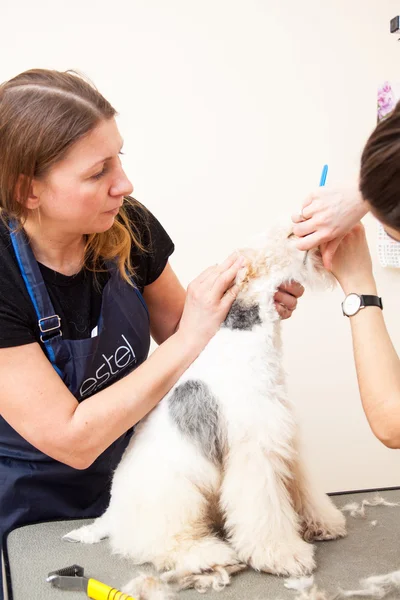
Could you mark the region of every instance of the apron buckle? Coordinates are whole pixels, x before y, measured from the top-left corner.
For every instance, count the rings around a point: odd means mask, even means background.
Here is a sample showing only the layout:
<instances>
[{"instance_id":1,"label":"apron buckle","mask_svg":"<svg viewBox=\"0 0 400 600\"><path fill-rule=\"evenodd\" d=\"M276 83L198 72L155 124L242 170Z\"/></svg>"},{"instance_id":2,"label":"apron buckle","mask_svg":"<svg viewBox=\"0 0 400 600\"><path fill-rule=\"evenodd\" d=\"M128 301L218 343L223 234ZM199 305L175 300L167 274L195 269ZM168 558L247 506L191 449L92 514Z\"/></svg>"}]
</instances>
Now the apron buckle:
<instances>
[{"instance_id":1,"label":"apron buckle","mask_svg":"<svg viewBox=\"0 0 400 600\"><path fill-rule=\"evenodd\" d=\"M61 327L61 320L59 315L53 315L51 316L42 318L38 320L38 323L41 334L39 339L43 342L47 341L50 337L43 338L48 334L52 332L58 332L53 335L49 336L52 338L57 336L62 336ZM51 321L55 319L57 320L55 326Z\"/></svg>"}]
</instances>

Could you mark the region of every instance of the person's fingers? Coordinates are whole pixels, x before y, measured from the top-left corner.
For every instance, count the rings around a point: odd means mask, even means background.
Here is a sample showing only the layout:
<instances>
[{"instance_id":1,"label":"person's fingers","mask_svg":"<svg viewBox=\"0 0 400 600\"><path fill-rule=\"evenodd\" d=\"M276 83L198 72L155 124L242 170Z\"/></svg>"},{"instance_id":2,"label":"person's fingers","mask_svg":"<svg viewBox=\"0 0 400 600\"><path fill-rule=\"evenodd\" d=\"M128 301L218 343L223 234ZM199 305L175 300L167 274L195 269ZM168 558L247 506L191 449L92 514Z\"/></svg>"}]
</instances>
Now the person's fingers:
<instances>
[{"instance_id":1,"label":"person's fingers","mask_svg":"<svg viewBox=\"0 0 400 600\"><path fill-rule=\"evenodd\" d=\"M306 199L302 203L300 211L293 214L292 214L291 218L293 223L300 223L307 219L306 214L306 206L307 208L307 214L312 210L311 206L313 201L315 197L315 194L309 194Z\"/></svg>"},{"instance_id":2,"label":"person's fingers","mask_svg":"<svg viewBox=\"0 0 400 600\"><path fill-rule=\"evenodd\" d=\"M292 311L289 309L284 305L279 303L275 303L275 307L281 319L285 319L289 318L292 314Z\"/></svg>"},{"instance_id":3,"label":"person's fingers","mask_svg":"<svg viewBox=\"0 0 400 600\"><path fill-rule=\"evenodd\" d=\"M323 232L314 232L309 235L300 238L296 240L296 245L299 250L309 250L316 247L325 242L325 240Z\"/></svg>"},{"instance_id":4,"label":"person's fingers","mask_svg":"<svg viewBox=\"0 0 400 600\"><path fill-rule=\"evenodd\" d=\"M303 212L303 209L306 207L310 206L314 200L316 196L315 193L310 193L303 202L301 206L302 210L301 212Z\"/></svg>"},{"instance_id":5,"label":"person's fingers","mask_svg":"<svg viewBox=\"0 0 400 600\"><path fill-rule=\"evenodd\" d=\"M295 296L293 296L290 294L278 290L274 296L274 300L276 303L281 305L292 311L296 308L297 304L297 300Z\"/></svg>"},{"instance_id":6,"label":"person's fingers","mask_svg":"<svg viewBox=\"0 0 400 600\"><path fill-rule=\"evenodd\" d=\"M203 283L212 273L216 273L219 266L218 264L214 264L216 265L212 265L203 271L196 279L199 284Z\"/></svg>"},{"instance_id":7,"label":"person's fingers","mask_svg":"<svg viewBox=\"0 0 400 600\"><path fill-rule=\"evenodd\" d=\"M289 281L291 282L286 282L281 285L278 289L278 291L285 292L294 296L299 299L304 293L304 288L301 284L296 281Z\"/></svg>"},{"instance_id":8,"label":"person's fingers","mask_svg":"<svg viewBox=\"0 0 400 600\"><path fill-rule=\"evenodd\" d=\"M221 304L223 308L228 312L230 308L235 300L240 289L240 286L239 286L235 284L229 288L228 289L224 294L221 300Z\"/></svg>"},{"instance_id":9,"label":"person's fingers","mask_svg":"<svg viewBox=\"0 0 400 600\"><path fill-rule=\"evenodd\" d=\"M293 226L293 231L294 235L301 238L305 236L309 235L317 231L317 227L316 227L313 219L307 219L309 220L304 220L298 223Z\"/></svg>"},{"instance_id":10,"label":"person's fingers","mask_svg":"<svg viewBox=\"0 0 400 600\"><path fill-rule=\"evenodd\" d=\"M303 220L307 220L311 218L314 215L315 209L313 202L302 207L302 209L300 213L303 219Z\"/></svg>"},{"instance_id":11,"label":"person's fingers","mask_svg":"<svg viewBox=\"0 0 400 600\"><path fill-rule=\"evenodd\" d=\"M237 251L235 251L224 260L219 266L221 272L226 270L227 269L232 266L239 257L239 255Z\"/></svg>"},{"instance_id":12,"label":"person's fingers","mask_svg":"<svg viewBox=\"0 0 400 600\"><path fill-rule=\"evenodd\" d=\"M300 223L304 221L304 219L300 213L295 213L291 215L291 219L293 223L298 224L296 223Z\"/></svg>"},{"instance_id":13,"label":"person's fingers","mask_svg":"<svg viewBox=\"0 0 400 600\"><path fill-rule=\"evenodd\" d=\"M209 272L207 276L201 282L205 284L209 289L211 289L221 274L225 272L238 260L239 256L236 251L229 256L220 264L215 265L215 268Z\"/></svg>"},{"instance_id":14,"label":"person's fingers","mask_svg":"<svg viewBox=\"0 0 400 600\"><path fill-rule=\"evenodd\" d=\"M212 289L216 294L220 299L223 295L233 283L239 270L244 266L245 262L245 257L239 256L232 265L223 272L219 273L214 282Z\"/></svg>"},{"instance_id":15,"label":"person's fingers","mask_svg":"<svg viewBox=\"0 0 400 600\"><path fill-rule=\"evenodd\" d=\"M338 247L345 236L341 236L327 243L321 245L320 248L322 256L323 263L325 268L330 271L332 270L332 261Z\"/></svg>"},{"instance_id":16,"label":"person's fingers","mask_svg":"<svg viewBox=\"0 0 400 600\"><path fill-rule=\"evenodd\" d=\"M207 279L213 275L211 285L213 284L215 280L218 276L220 272L222 272L228 268L236 261L238 257L238 253L236 251L229 256L220 264L212 265L203 271L197 278L198 283L203 283Z\"/></svg>"}]
</instances>

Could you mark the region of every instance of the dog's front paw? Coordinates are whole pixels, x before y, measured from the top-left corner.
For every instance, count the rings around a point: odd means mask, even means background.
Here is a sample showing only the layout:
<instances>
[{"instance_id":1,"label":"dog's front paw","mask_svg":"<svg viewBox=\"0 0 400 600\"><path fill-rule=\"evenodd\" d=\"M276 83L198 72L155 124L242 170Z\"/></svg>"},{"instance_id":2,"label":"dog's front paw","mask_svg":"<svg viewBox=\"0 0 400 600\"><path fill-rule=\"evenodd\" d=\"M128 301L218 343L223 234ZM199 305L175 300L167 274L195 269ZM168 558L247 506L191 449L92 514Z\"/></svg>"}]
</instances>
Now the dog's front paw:
<instances>
[{"instance_id":1,"label":"dog's front paw","mask_svg":"<svg viewBox=\"0 0 400 600\"><path fill-rule=\"evenodd\" d=\"M140 574L123 587L122 591L123 593L132 595L138 600L170 600L174 595L172 590L160 578L145 574Z\"/></svg>"},{"instance_id":2,"label":"dog's front paw","mask_svg":"<svg viewBox=\"0 0 400 600\"><path fill-rule=\"evenodd\" d=\"M65 541L89 544L93 544L98 543L107 537L105 534L96 527L96 523L92 523L94 524L84 526L80 528L73 530L61 538Z\"/></svg>"},{"instance_id":3,"label":"dog's front paw","mask_svg":"<svg viewBox=\"0 0 400 600\"><path fill-rule=\"evenodd\" d=\"M313 517L305 520L303 526L303 538L307 541L316 541L331 540L344 537L347 533L346 528L346 520L342 512L335 508L334 508L329 516L324 518Z\"/></svg>"},{"instance_id":4,"label":"dog's front paw","mask_svg":"<svg viewBox=\"0 0 400 600\"><path fill-rule=\"evenodd\" d=\"M248 563L254 569L278 575L292 576L297 577L308 575L315 569L314 552L314 547L301 539L295 539L286 542L272 544L268 547L268 551L262 557L259 552L255 552Z\"/></svg>"}]
</instances>

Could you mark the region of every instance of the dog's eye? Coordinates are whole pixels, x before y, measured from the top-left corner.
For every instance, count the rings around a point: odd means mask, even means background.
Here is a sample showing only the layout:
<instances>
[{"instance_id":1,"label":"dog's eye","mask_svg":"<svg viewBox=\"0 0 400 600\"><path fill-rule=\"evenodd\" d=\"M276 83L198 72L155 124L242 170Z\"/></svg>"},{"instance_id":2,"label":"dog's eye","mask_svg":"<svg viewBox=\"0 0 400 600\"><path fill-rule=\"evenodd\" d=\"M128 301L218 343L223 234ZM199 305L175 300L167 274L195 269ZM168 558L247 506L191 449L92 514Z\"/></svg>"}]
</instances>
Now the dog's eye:
<instances>
[{"instance_id":1,"label":"dog's eye","mask_svg":"<svg viewBox=\"0 0 400 600\"><path fill-rule=\"evenodd\" d=\"M295 236L295 235L293 232L289 234L287 238L288 239Z\"/></svg>"}]
</instances>

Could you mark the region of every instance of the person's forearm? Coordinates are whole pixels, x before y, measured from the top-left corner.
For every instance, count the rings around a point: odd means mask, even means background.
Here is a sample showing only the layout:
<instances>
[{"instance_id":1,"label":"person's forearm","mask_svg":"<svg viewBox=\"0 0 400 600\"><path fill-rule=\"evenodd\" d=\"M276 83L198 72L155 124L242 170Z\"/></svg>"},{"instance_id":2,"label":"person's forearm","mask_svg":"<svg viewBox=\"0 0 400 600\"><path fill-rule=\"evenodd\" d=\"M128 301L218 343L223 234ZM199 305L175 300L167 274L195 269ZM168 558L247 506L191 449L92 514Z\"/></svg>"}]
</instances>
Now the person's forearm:
<instances>
[{"instance_id":1,"label":"person's forearm","mask_svg":"<svg viewBox=\"0 0 400 600\"><path fill-rule=\"evenodd\" d=\"M388 334L380 307L370 306L360 310L356 315L349 318L351 325L355 362L362 404L369 423L374 434L387 446L393 448L400 448L400 361ZM356 293L378 295L373 277L344 286L345 293Z\"/></svg>"},{"instance_id":2,"label":"person's forearm","mask_svg":"<svg viewBox=\"0 0 400 600\"><path fill-rule=\"evenodd\" d=\"M359 221L360 220L369 212L369 208L367 203L363 198L360 191L358 193L355 198L354 207L355 213L355 222Z\"/></svg>"},{"instance_id":3,"label":"person's forearm","mask_svg":"<svg viewBox=\"0 0 400 600\"><path fill-rule=\"evenodd\" d=\"M130 374L112 385L80 403L74 412L68 425L71 439L74 440L67 462L78 468L86 468L114 441L153 409L157 404L172 387L201 351L201 346L188 341L183 334L176 333L158 347L146 361Z\"/></svg>"}]
</instances>

